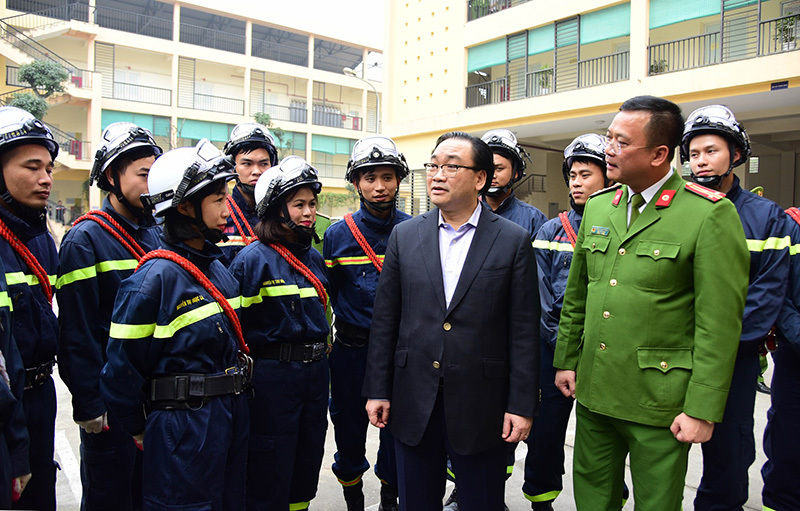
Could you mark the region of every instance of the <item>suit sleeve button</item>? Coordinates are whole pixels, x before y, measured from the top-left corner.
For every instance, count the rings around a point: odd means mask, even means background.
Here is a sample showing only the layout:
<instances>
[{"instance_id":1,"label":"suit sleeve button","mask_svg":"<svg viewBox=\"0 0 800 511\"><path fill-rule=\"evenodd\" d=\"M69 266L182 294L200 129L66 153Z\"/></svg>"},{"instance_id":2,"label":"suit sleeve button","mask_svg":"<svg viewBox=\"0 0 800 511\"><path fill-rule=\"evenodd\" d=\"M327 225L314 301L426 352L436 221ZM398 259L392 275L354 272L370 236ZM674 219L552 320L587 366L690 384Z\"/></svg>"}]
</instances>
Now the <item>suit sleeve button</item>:
<instances>
[{"instance_id":1,"label":"suit sleeve button","mask_svg":"<svg viewBox=\"0 0 800 511\"><path fill-rule=\"evenodd\" d=\"M446 331L450 331L452 327L450 323L449 322L445 322L443 325L443 329Z\"/></svg>"},{"instance_id":2,"label":"suit sleeve button","mask_svg":"<svg viewBox=\"0 0 800 511\"><path fill-rule=\"evenodd\" d=\"M440 367L440 362L436 361L434 361L433 364L432 364L435 369L439 369Z\"/></svg>"}]
</instances>

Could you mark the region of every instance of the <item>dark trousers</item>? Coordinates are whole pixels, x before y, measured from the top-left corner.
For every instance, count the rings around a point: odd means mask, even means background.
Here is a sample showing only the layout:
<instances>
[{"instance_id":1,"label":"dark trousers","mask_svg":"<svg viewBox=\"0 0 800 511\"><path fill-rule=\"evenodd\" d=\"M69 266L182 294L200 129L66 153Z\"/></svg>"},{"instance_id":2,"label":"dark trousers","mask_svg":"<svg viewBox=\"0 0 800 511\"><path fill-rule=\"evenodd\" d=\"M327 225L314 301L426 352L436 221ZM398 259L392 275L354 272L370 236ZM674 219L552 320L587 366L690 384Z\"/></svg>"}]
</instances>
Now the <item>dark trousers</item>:
<instances>
[{"instance_id":1,"label":"dark trousers","mask_svg":"<svg viewBox=\"0 0 800 511\"><path fill-rule=\"evenodd\" d=\"M122 511L138 510L142 508L142 452L137 449L130 434L125 431L113 415L108 413L108 430L100 433L87 433L81 429L81 460L80 464L83 493L82 494L81 511L101 511L111 509Z\"/></svg>"},{"instance_id":2,"label":"dark trousers","mask_svg":"<svg viewBox=\"0 0 800 511\"><path fill-rule=\"evenodd\" d=\"M528 451L525 461L525 480L522 488L525 498L533 502L553 501L561 492L563 488L562 478L565 471L564 466L565 458L564 447L567 427L574 400L563 395L555 386L555 369L553 365L554 352L547 343L542 342L540 346L541 355L540 380L540 396L541 402L538 416L534 419L531 433L527 441Z\"/></svg>"},{"instance_id":3,"label":"dark trousers","mask_svg":"<svg viewBox=\"0 0 800 511\"><path fill-rule=\"evenodd\" d=\"M462 455L455 452L447 436L442 394L440 390L424 435L419 444L412 446L396 441L399 495L401 511L441 511L445 488L447 459L448 455L458 479L459 507L462 511L502 511L504 506L505 470L508 448L504 443L480 454ZM470 427L464 424L459 427Z\"/></svg>"},{"instance_id":4,"label":"dark trousers","mask_svg":"<svg viewBox=\"0 0 800 511\"><path fill-rule=\"evenodd\" d=\"M342 485L347 486L357 483L370 466L366 456L366 439L369 422L365 407L366 399L361 396L367 358L367 347L350 347L335 341L329 357L331 397L329 406L337 449L332 467L332 471ZM394 443L388 428L382 428L380 432L380 441L375 468L375 474L383 483L393 486L397 486L397 478Z\"/></svg>"},{"instance_id":5,"label":"dark trousers","mask_svg":"<svg viewBox=\"0 0 800 511\"><path fill-rule=\"evenodd\" d=\"M703 476L693 505L697 511L741 510L748 499L748 469L755 460L754 411L757 378L760 372L760 364L755 342L741 345L736 360L731 385L722 422L715 425L711 440L702 444L703 458Z\"/></svg>"},{"instance_id":6,"label":"dark trousers","mask_svg":"<svg viewBox=\"0 0 800 511\"><path fill-rule=\"evenodd\" d=\"M771 407L768 413L768 421L764 436L764 450L768 460L761 470L764 483L762 495L764 508L779 511L800 509L800 485L797 477L800 472L800 408L800 353L800 349L792 346L785 341L773 355L774 365L771 387Z\"/></svg>"},{"instance_id":7,"label":"dark trousers","mask_svg":"<svg viewBox=\"0 0 800 511\"><path fill-rule=\"evenodd\" d=\"M307 363L260 359L255 359L252 385L254 394L248 401L251 413L251 423L247 475L247 509L251 511L285 511L290 508L294 510L305 509L316 494L323 456L327 425L328 375L327 356L318 361Z\"/></svg>"},{"instance_id":8,"label":"dark trousers","mask_svg":"<svg viewBox=\"0 0 800 511\"><path fill-rule=\"evenodd\" d=\"M13 509L48 511L56 509L56 497L55 493L56 475L56 463L54 459L54 447L56 404L54 381L49 376L43 384L24 391L23 398L23 404L30 441L29 456L32 477L19 501L13 504Z\"/></svg>"}]
</instances>

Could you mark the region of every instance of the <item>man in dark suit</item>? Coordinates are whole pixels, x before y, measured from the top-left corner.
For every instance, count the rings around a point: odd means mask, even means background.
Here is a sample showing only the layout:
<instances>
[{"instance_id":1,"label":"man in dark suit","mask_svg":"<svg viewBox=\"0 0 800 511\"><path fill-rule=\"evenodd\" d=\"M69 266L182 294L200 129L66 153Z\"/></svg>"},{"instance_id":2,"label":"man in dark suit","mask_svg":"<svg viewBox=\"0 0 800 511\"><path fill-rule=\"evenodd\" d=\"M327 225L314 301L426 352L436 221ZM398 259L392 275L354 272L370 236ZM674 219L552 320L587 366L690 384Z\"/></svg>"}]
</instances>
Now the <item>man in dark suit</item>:
<instances>
[{"instance_id":1,"label":"man in dark suit","mask_svg":"<svg viewBox=\"0 0 800 511\"><path fill-rule=\"evenodd\" d=\"M370 336L367 372L363 389L371 424L381 428L389 426L396 441L400 510L441 511L444 493L446 458L449 454L458 481L462 511L499 511L503 510L506 452L505 443L526 440L538 402L538 339L539 305L535 263L528 231L480 206L477 195L491 182L493 167L492 151L481 139L455 131L441 136L426 168L428 193L436 208L396 227L390 237L378 287Z\"/></svg>"}]
</instances>

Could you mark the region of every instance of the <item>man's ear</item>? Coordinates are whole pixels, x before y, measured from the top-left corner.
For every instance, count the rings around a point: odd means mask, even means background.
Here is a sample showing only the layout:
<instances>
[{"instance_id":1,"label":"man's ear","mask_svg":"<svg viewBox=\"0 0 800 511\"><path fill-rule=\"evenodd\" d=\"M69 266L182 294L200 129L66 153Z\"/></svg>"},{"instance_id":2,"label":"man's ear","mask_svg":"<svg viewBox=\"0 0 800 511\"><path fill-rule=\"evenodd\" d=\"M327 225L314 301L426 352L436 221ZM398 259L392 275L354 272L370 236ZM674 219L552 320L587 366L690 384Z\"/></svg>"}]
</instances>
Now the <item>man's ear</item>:
<instances>
[{"instance_id":1,"label":"man's ear","mask_svg":"<svg viewBox=\"0 0 800 511\"><path fill-rule=\"evenodd\" d=\"M653 153L653 157L650 164L654 167L659 167L665 163L671 160L673 155L669 150L666 145L660 145L655 148Z\"/></svg>"},{"instance_id":2,"label":"man's ear","mask_svg":"<svg viewBox=\"0 0 800 511\"><path fill-rule=\"evenodd\" d=\"M484 170L479 170L477 173L478 177L478 181L477 182L476 187L479 193L482 189L483 189L486 183L488 176L487 172Z\"/></svg>"},{"instance_id":3,"label":"man's ear","mask_svg":"<svg viewBox=\"0 0 800 511\"><path fill-rule=\"evenodd\" d=\"M115 184L112 174L113 174L111 167L108 167L104 172L104 174L106 178L113 188Z\"/></svg>"}]
</instances>

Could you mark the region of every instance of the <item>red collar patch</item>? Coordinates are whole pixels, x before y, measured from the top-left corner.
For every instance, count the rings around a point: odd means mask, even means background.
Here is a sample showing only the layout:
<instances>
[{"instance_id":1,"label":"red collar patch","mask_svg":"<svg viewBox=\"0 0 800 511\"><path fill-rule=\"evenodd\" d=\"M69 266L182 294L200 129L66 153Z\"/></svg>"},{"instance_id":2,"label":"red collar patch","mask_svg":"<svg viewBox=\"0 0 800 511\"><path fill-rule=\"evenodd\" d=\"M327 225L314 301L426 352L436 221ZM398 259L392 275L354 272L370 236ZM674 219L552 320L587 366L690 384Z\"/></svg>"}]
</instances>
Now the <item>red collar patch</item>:
<instances>
[{"instance_id":1,"label":"red collar patch","mask_svg":"<svg viewBox=\"0 0 800 511\"><path fill-rule=\"evenodd\" d=\"M623 195L623 191L621 188L616 191L616 193L612 203L614 206L618 206Z\"/></svg>"},{"instance_id":2,"label":"red collar patch","mask_svg":"<svg viewBox=\"0 0 800 511\"><path fill-rule=\"evenodd\" d=\"M669 206L671 201L676 193L676 190L663 190L660 195L658 200L655 204L656 207L664 207Z\"/></svg>"}]
</instances>

